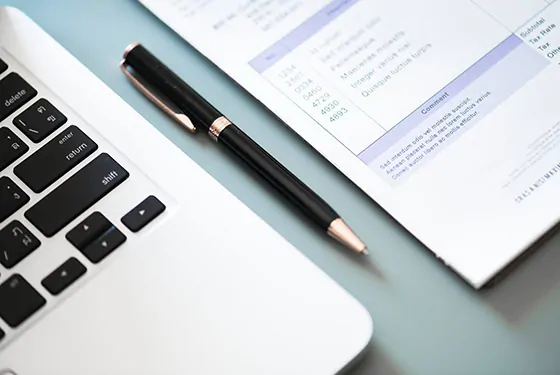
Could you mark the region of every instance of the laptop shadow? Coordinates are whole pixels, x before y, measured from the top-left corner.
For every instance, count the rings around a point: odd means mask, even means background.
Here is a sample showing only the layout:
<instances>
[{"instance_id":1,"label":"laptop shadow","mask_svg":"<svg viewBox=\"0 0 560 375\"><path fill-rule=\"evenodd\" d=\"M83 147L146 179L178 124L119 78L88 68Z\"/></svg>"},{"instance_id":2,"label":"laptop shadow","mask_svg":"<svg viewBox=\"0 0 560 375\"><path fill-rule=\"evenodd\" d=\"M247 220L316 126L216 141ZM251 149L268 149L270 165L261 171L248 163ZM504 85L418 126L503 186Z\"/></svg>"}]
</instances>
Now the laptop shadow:
<instances>
[{"instance_id":1,"label":"laptop shadow","mask_svg":"<svg viewBox=\"0 0 560 375\"><path fill-rule=\"evenodd\" d=\"M384 352L374 343L370 343L370 345L353 361L342 371L337 375L370 375L374 374L391 375L401 375L402 373Z\"/></svg>"}]
</instances>

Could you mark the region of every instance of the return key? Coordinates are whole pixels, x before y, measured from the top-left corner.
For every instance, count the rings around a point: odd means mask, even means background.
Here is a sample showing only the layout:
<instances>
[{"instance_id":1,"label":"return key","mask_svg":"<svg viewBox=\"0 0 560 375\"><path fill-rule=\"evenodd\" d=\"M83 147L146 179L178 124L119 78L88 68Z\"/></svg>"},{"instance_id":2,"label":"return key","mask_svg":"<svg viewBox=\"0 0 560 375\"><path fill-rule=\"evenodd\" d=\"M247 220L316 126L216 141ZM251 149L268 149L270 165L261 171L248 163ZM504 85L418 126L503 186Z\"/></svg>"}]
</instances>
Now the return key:
<instances>
[{"instance_id":1,"label":"return key","mask_svg":"<svg viewBox=\"0 0 560 375\"><path fill-rule=\"evenodd\" d=\"M71 126L55 137L39 150L24 161L14 169L14 173L32 190L37 194L43 191L76 166L82 161L97 150L98 146L76 126Z\"/></svg>"}]
</instances>

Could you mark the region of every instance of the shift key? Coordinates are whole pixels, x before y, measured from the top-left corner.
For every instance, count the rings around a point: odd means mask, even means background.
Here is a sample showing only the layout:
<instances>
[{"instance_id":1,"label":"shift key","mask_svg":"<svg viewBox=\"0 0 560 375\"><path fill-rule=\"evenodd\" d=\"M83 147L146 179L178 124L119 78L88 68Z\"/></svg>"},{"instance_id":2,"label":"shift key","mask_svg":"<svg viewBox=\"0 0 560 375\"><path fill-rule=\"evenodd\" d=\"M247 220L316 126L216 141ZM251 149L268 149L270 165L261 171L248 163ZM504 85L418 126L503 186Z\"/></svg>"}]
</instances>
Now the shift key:
<instances>
[{"instance_id":1,"label":"shift key","mask_svg":"<svg viewBox=\"0 0 560 375\"><path fill-rule=\"evenodd\" d=\"M51 185L66 173L71 170L90 155L97 150L98 146L85 134L77 126L70 126L25 160L14 169L14 173L32 190L36 193L40 193Z\"/></svg>"},{"instance_id":2,"label":"shift key","mask_svg":"<svg viewBox=\"0 0 560 375\"><path fill-rule=\"evenodd\" d=\"M103 153L96 158L45 197L25 213L25 217L47 237L52 237L81 214L103 198L128 178L130 174L112 158L107 154Z\"/></svg>"}]
</instances>

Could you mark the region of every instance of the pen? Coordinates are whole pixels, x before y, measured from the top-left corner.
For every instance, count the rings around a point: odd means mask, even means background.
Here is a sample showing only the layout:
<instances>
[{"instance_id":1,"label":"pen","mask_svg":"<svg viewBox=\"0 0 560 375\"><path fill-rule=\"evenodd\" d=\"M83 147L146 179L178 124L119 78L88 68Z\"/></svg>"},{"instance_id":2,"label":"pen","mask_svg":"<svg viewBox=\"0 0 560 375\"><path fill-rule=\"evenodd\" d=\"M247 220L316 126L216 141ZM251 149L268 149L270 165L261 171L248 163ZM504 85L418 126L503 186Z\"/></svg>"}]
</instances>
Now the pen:
<instances>
[{"instance_id":1,"label":"pen","mask_svg":"<svg viewBox=\"0 0 560 375\"><path fill-rule=\"evenodd\" d=\"M328 204L221 113L144 47L138 43L133 43L126 48L121 65L122 71L138 89L160 108L194 134L199 128L204 130L217 144L226 148L254 170L307 217L332 237L357 253L368 254L366 246L336 212Z\"/></svg>"}]
</instances>

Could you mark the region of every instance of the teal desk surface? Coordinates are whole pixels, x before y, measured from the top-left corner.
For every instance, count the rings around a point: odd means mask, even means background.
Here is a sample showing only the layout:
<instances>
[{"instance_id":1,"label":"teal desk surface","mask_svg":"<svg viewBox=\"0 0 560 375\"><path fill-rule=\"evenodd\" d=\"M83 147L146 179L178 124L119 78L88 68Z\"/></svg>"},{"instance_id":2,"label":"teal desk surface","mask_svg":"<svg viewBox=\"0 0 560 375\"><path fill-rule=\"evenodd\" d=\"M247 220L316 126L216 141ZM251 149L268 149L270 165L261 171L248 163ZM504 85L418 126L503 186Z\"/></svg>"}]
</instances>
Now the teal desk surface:
<instances>
[{"instance_id":1,"label":"teal desk surface","mask_svg":"<svg viewBox=\"0 0 560 375\"><path fill-rule=\"evenodd\" d=\"M370 199L242 89L153 16L134 0L0 0L0 5L12 5L22 9L164 134L344 287L366 306L376 323L375 336L363 360L351 374L492 375L533 375L560 374L560 236L553 236L508 276L491 290L475 292L441 264L420 244ZM282 203L242 167L228 158L203 137L194 137L184 132L138 93L125 79L117 66L125 46L134 41L143 42L183 77L335 207L351 224L370 246L372 254L369 259L353 256L318 232Z\"/></svg>"}]
</instances>

